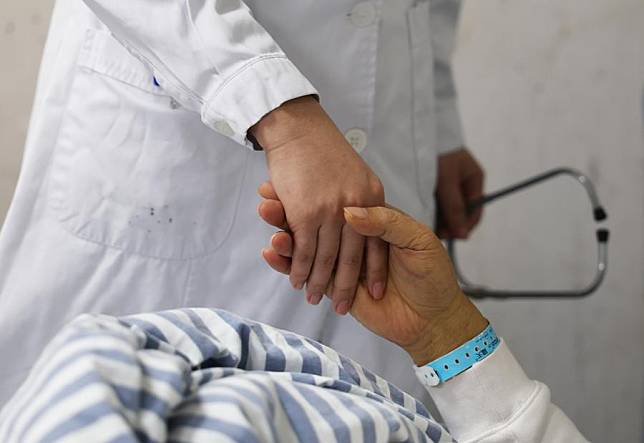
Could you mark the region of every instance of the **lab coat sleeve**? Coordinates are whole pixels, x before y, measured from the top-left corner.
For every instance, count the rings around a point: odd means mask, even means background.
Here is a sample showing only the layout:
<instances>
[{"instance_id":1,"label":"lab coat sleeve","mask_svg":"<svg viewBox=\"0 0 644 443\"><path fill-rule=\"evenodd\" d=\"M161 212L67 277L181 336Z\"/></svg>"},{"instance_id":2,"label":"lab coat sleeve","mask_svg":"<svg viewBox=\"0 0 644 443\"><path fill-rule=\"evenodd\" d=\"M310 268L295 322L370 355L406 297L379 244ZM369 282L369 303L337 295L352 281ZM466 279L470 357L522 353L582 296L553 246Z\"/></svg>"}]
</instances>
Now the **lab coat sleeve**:
<instances>
[{"instance_id":1,"label":"lab coat sleeve","mask_svg":"<svg viewBox=\"0 0 644 443\"><path fill-rule=\"evenodd\" d=\"M437 133L437 150L439 155L461 147L465 144L458 107L457 96L451 66L451 60L454 47L456 30L461 4L461 0L430 0L430 25L432 37L432 46L434 57L434 83L435 113Z\"/></svg>"},{"instance_id":2,"label":"lab coat sleeve","mask_svg":"<svg viewBox=\"0 0 644 443\"><path fill-rule=\"evenodd\" d=\"M157 81L163 89L185 107L201 114L202 121L216 131L249 147L253 147L247 137L248 130L266 114L288 100L307 95L317 95L316 90L287 57L272 38L253 17L251 11L242 1L204 0L83 0L119 41L134 55L152 68Z\"/></svg>"},{"instance_id":3,"label":"lab coat sleeve","mask_svg":"<svg viewBox=\"0 0 644 443\"><path fill-rule=\"evenodd\" d=\"M531 442L574 443L587 441L558 407L551 403L550 392L546 385L529 379L504 342L502 341L499 347L487 358L453 379L437 387L428 388L431 396L444 419L447 427L454 438L461 443L470 442L495 443L500 442Z\"/></svg>"}]
</instances>

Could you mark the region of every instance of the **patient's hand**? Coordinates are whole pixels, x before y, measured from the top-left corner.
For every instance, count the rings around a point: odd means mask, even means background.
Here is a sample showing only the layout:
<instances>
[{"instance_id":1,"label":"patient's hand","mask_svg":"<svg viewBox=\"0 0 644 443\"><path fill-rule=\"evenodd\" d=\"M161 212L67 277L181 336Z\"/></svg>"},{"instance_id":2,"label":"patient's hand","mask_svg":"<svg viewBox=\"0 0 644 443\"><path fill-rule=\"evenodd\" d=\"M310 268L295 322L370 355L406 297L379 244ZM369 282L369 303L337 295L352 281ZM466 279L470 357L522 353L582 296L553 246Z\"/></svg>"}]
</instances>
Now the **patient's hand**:
<instances>
[{"instance_id":1,"label":"patient's hand","mask_svg":"<svg viewBox=\"0 0 644 443\"><path fill-rule=\"evenodd\" d=\"M429 228L397 210L389 208L345 208L345 217L348 225L358 233L367 237L379 237L390 244L388 278L385 295L380 301L372 298L362 282L358 288L351 313L356 319L373 332L397 344L407 350L417 365L423 365L448 352L480 333L486 327L487 322L458 286L450 260L442 244ZM286 274L290 273L290 258L292 251L292 240L288 232L281 232L272 237L271 248L263 250L263 255L268 264L276 270ZM269 182L260 187L260 194L266 199L259 207L260 216L270 224L286 230L283 208L275 195Z\"/></svg>"}]
</instances>

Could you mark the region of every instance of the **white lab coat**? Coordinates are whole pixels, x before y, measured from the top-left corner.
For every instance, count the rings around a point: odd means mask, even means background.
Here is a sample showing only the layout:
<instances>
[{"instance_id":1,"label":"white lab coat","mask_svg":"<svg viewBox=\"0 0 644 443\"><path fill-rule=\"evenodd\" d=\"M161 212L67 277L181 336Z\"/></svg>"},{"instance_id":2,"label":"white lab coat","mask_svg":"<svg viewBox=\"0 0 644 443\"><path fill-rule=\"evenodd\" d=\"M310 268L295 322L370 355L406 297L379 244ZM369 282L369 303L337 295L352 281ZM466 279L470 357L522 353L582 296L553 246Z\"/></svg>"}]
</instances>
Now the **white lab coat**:
<instances>
[{"instance_id":1,"label":"white lab coat","mask_svg":"<svg viewBox=\"0 0 644 443\"><path fill-rule=\"evenodd\" d=\"M463 145L448 62L458 1L248 0L245 4L237 0L58 0L43 59L20 179L0 239L0 405L15 390L49 338L66 322L84 311L119 315L187 306L217 307L317 338L357 359L416 396L423 392L408 358L397 348L356 326L351 318L337 319L323 307L309 307L288 282L261 262L260 249L268 243L272 230L256 216L256 187L268 177L263 152L255 152L246 138L247 129L283 102L306 94L319 94L323 106L384 183L388 201L430 224L433 218L433 194L437 153Z\"/></svg>"}]
</instances>

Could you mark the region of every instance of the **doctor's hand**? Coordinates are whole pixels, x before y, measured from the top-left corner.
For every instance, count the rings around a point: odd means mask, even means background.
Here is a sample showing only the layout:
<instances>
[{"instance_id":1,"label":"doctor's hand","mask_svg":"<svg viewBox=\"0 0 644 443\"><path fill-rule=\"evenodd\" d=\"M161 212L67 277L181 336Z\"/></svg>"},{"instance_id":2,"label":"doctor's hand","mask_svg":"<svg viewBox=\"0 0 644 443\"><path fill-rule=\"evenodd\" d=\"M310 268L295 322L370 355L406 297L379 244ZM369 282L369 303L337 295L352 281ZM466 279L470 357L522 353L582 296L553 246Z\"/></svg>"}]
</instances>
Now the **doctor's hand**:
<instances>
[{"instance_id":1,"label":"doctor's hand","mask_svg":"<svg viewBox=\"0 0 644 443\"><path fill-rule=\"evenodd\" d=\"M357 232L370 238L379 238L389 243L388 280L384 297L378 301L370 297L364 284L360 284L350 313L371 331L399 345L408 352L417 365L423 365L449 352L480 333L488 323L478 310L461 291L448 256L442 244L429 228L395 209L377 207L373 208L345 208L346 222ZM268 264L279 272L288 273L291 269L292 237L286 232L279 232L273 236L270 248L264 250L263 255ZM284 213L280 201L266 199L259 207L260 215L270 224L284 227ZM269 194L270 185L264 184L262 192L265 196Z\"/></svg>"},{"instance_id":2,"label":"doctor's hand","mask_svg":"<svg viewBox=\"0 0 644 443\"><path fill-rule=\"evenodd\" d=\"M387 261L387 248L385 243L376 238L365 239L344 222L343 213L344 206L375 206L384 204L384 189L379 179L348 143L343 135L313 97L304 97L286 103L267 115L251 129L251 133L265 151L271 180L278 198L283 204L287 220L294 242L290 281L295 288L300 289L306 284L307 300L313 304L318 304L325 293L332 298L335 311L343 316L351 308L364 258L368 287L375 298L381 297L386 283ZM334 289L332 293L325 292L331 282Z\"/></svg>"},{"instance_id":3,"label":"doctor's hand","mask_svg":"<svg viewBox=\"0 0 644 443\"><path fill-rule=\"evenodd\" d=\"M437 232L440 238L449 238L464 239L468 237L481 218L483 209L479 208L468 214L467 205L483 196L484 172L476 160L467 149L463 148L438 156L438 173L436 190L437 212Z\"/></svg>"}]
</instances>

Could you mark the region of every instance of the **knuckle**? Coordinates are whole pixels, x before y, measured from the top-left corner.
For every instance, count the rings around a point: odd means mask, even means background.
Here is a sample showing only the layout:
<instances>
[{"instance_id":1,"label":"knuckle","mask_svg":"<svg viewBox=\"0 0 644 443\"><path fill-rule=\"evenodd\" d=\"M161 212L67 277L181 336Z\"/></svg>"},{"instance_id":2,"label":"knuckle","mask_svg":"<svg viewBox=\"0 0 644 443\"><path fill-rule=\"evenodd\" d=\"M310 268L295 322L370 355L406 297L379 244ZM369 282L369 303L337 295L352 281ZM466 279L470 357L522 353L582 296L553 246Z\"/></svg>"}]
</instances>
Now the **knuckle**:
<instances>
[{"instance_id":1,"label":"knuckle","mask_svg":"<svg viewBox=\"0 0 644 443\"><path fill-rule=\"evenodd\" d=\"M294 282L298 282L303 281L305 280L307 276L306 274L301 272L297 272L297 271L292 269L290 274L289 276L291 281Z\"/></svg>"},{"instance_id":2,"label":"knuckle","mask_svg":"<svg viewBox=\"0 0 644 443\"><path fill-rule=\"evenodd\" d=\"M423 249L428 248L432 241L432 235L428 232L420 232L415 234L412 238L412 244L413 244Z\"/></svg>"},{"instance_id":3,"label":"knuckle","mask_svg":"<svg viewBox=\"0 0 644 443\"><path fill-rule=\"evenodd\" d=\"M345 194L345 199L347 204L352 205L360 205L363 203L364 197L364 192L362 192L358 189L355 189L351 188L353 189L348 189Z\"/></svg>"},{"instance_id":4,"label":"knuckle","mask_svg":"<svg viewBox=\"0 0 644 443\"><path fill-rule=\"evenodd\" d=\"M385 192L384 187L381 181L377 176L371 174L361 182L362 184L352 189L348 189L345 194L346 203L351 205L370 206L378 206L384 204L385 198Z\"/></svg>"},{"instance_id":5,"label":"knuckle","mask_svg":"<svg viewBox=\"0 0 644 443\"><path fill-rule=\"evenodd\" d=\"M309 282L307 285L307 289L314 293L323 294L326 290L326 285L318 283L313 283Z\"/></svg>"},{"instance_id":6,"label":"knuckle","mask_svg":"<svg viewBox=\"0 0 644 443\"><path fill-rule=\"evenodd\" d=\"M299 233L301 234L296 234L295 240L296 254L311 254L311 251L315 250L317 241L316 237L303 234Z\"/></svg>"},{"instance_id":7,"label":"knuckle","mask_svg":"<svg viewBox=\"0 0 644 443\"><path fill-rule=\"evenodd\" d=\"M355 292L355 287L345 284L339 284L335 286L333 296L333 300L344 300L351 299Z\"/></svg>"},{"instance_id":8,"label":"knuckle","mask_svg":"<svg viewBox=\"0 0 644 443\"><path fill-rule=\"evenodd\" d=\"M302 213L301 216L300 225L303 226L309 226L313 224L319 217L319 213L321 212L319 208L315 208L317 209L309 209Z\"/></svg>"},{"instance_id":9,"label":"knuckle","mask_svg":"<svg viewBox=\"0 0 644 443\"><path fill-rule=\"evenodd\" d=\"M380 201L384 201L385 192L384 187L380 179L376 176L372 176L369 181L369 188L370 192L374 197Z\"/></svg>"},{"instance_id":10,"label":"knuckle","mask_svg":"<svg viewBox=\"0 0 644 443\"><path fill-rule=\"evenodd\" d=\"M310 263L313 259L313 255L307 252L299 252L293 259L294 263L302 264L306 264Z\"/></svg>"},{"instance_id":11,"label":"knuckle","mask_svg":"<svg viewBox=\"0 0 644 443\"><path fill-rule=\"evenodd\" d=\"M395 213L389 213L387 217L386 224L388 230L395 231L400 231L405 229L405 225L404 220L399 214Z\"/></svg>"},{"instance_id":12,"label":"knuckle","mask_svg":"<svg viewBox=\"0 0 644 443\"><path fill-rule=\"evenodd\" d=\"M343 207L342 202L338 199L333 199L326 202L321 206L321 212L325 215L336 215L337 213L342 211Z\"/></svg>"},{"instance_id":13,"label":"knuckle","mask_svg":"<svg viewBox=\"0 0 644 443\"><path fill-rule=\"evenodd\" d=\"M367 271L369 275L374 276L378 276L385 275L387 270L387 269L384 265L380 263L375 263L374 265L373 261L370 261L367 266Z\"/></svg>"},{"instance_id":14,"label":"knuckle","mask_svg":"<svg viewBox=\"0 0 644 443\"><path fill-rule=\"evenodd\" d=\"M339 263L341 265L347 267L354 268L360 266L362 263L362 259L360 255L356 254L348 254L340 258Z\"/></svg>"},{"instance_id":15,"label":"knuckle","mask_svg":"<svg viewBox=\"0 0 644 443\"><path fill-rule=\"evenodd\" d=\"M338 222L337 221L342 214L344 205L340 199L330 199L330 200L318 203L315 208L308 211L303 219L305 220L306 226L318 226L322 224Z\"/></svg>"},{"instance_id":16,"label":"knuckle","mask_svg":"<svg viewBox=\"0 0 644 443\"><path fill-rule=\"evenodd\" d=\"M383 220L386 224L396 224L401 222L402 218L401 214L395 211L387 210L389 211L379 211L378 213Z\"/></svg>"},{"instance_id":17,"label":"knuckle","mask_svg":"<svg viewBox=\"0 0 644 443\"><path fill-rule=\"evenodd\" d=\"M316 263L317 263L326 269L328 268L332 268L335 264L336 260L336 256L328 254L329 255L323 255L319 257L316 259Z\"/></svg>"}]
</instances>

